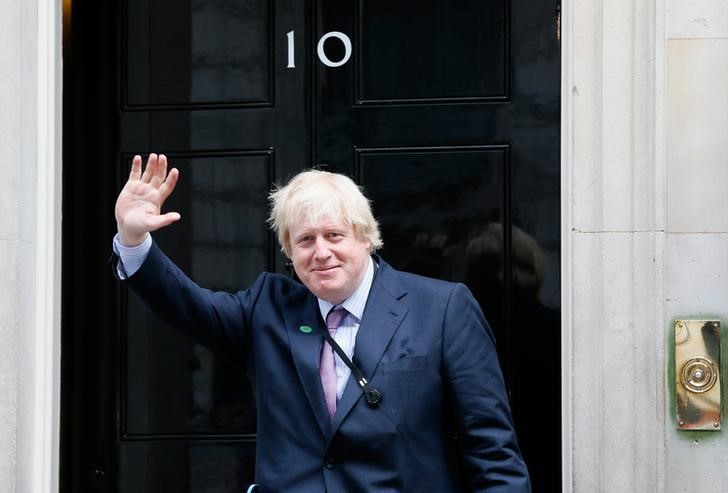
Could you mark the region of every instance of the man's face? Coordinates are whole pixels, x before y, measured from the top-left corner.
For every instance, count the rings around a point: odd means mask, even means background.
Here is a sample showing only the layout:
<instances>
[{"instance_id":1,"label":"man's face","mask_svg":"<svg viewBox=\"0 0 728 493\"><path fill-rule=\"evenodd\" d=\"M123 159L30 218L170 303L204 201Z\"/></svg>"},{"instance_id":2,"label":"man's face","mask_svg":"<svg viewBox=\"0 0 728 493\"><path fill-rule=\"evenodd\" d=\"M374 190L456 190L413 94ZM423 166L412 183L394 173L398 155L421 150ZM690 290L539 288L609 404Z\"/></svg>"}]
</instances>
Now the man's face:
<instances>
[{"instance_id":1,"label":"man's face","mask_svg":"<svg viewBox=\"0 0 728 493\"><path fill-rule=\"evenodd\" d=\"M326 217L314 224L305 221L294 226L290 229L291 257L296 274L306 287L317 297L335 304L342 302L354 292L361 282L367 267L369 255L370 241L358 238L354 233L353 227L340 219L333 219Z\"/></svg>"}]
</instances>

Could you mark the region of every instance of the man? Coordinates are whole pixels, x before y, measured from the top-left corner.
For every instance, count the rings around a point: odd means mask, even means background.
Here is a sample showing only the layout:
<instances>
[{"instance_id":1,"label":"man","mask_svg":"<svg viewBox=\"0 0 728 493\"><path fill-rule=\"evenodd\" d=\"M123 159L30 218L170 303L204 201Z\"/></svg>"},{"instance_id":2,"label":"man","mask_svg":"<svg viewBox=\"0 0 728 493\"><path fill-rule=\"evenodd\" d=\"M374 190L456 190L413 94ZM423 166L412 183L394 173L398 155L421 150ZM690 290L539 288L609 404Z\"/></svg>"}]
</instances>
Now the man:
<instances>
[{"instance_id":1,"label":"man","mask_svg":"<svg viewBox=\"0 0 728 493\"><path fill-rule=\"evenodd\" d=\"M175 168L168 173L166 157L151 154L143 174L139 155L134 158L130 176L116 203L118 234L114 242L117 273L157 316L211 348L223 350L245 364L256 388L257 422L256 491L288 493L455 492L463 474L467 491L530 492L528 474L518 449L491 332L475 300L465 286L396 271L373 252L383 245L367 199L346 176L313 170L299 174L285 186L271 193L271 224L301 283L276 274L264 273L250 287L235 294L209 291L196 285L154 246L149 233L181 219L177 212L161 213L163 203L172 192L180 174ZM345 357L333 352L338 345Z\"/></svg>"}]
</instances>

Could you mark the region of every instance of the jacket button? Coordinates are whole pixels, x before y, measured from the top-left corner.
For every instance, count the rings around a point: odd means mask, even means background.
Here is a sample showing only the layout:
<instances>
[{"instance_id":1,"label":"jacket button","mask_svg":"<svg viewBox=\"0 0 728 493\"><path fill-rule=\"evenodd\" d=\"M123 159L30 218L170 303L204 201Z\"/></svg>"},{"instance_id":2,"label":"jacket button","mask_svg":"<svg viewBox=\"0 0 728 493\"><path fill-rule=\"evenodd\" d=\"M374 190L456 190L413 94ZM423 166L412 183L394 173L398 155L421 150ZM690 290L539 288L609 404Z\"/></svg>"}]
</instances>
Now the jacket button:
<instances>
[{"instance_id":1,"label":"jacket button","mask_svg":"<svg viewBox=\"0 0 728 493\"><path fill-rule=\"evenodd\" d=\"M335 466L335 460L332 458L328 458L325 463L325 468L329 469L333 469Z\"/></svg>"}]
</instances>

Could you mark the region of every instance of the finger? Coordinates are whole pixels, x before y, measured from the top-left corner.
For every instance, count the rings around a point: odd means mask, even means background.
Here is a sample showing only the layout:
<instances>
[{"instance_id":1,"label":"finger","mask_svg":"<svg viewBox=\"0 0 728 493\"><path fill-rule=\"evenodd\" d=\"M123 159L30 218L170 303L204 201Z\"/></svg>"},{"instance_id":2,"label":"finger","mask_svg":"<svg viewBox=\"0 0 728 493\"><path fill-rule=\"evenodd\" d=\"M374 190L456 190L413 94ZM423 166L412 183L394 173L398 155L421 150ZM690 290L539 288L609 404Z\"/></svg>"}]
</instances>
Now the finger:
<instances>
[{"instance_id":1,"label":"finger","mask_svg":"<svg viewBox=\"0 0 728 493\"><path fill-rule=\"evenodd\" d=\"M156 172L158 156L154 153L151 153L148 158L147 162L146 167L143 174L142 173L141 181L145 183L149 183Z\"/></svg>"},{"instance_id":2,"label":"finger","mask_svg":"<svg viewBox=\"0 0 728 493\"><path fill-rule=\"evenodd\" d=\"M129 177L129 181L135 180L139 180L141 177L141 164L142 160L140 155L135 155L132 162L132 165Z\"/></svg>"},{"instance_id":3,"label":"finger","mask_svg":"<svg viewBox=\"0 0 728 493\"><path fill-rule=\"evenodd\" d=\"M151 178L150 183L153 187L158 188L165 180L167 172L167 160L165 155L159 154L158 157L156 166L153 171Z\"/></svg>"},{"instance_id":4,"label":"finger","mask_svg":"<svg viewBox=\"0 0 728 493\"><path fill-rule=\"evenodd\" d=\"M181 218L180 214L176 212L170 212L149 218L149 231L155 231L162 228L167 226L177 221Z\"/></svg>"},{"instance_id":5,"label":"finger","mask_svg":"<svg viewBox=\"0 0 728 493\"><path fill-rule=\"evenodd\" d=\"M162 184L159 188L159 191L162 204L167 199L174 189L178 181L179 176L179 172L176 168L172 168L167 176L166 180Z\"/></svg>"},{"instance_id":6,"label":"finger","mask_svg":"<svg viewBox=\"0 0 728 493\"><path fill-rule=\"evenodd\" d=\"M157 175L159 178L161 184L166 179L167 173L168 163L166 155L160 154L158 158L158 164Z\"/></svg>"}]
</instances>

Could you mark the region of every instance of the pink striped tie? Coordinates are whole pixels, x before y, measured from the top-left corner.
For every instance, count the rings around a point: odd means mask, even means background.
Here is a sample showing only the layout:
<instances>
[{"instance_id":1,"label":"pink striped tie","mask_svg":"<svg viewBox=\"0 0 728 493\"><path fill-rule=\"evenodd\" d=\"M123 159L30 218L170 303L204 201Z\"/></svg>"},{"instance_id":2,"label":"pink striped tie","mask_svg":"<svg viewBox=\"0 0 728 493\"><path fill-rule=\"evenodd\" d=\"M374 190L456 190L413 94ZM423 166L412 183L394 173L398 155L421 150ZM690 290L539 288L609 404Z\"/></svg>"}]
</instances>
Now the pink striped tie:
<instances>
[{"instance_id":1,"label":"pink striped tie","mask_svg":"<svg viewBox=\"0 0 728 493\"><path fill-rule=\"evenodd\" d=\"M335 368L334 353L330 344L324 340L321 353L320 370L320 376L324 393L327 409L331 419L334 415L336 410L337 390L337 377ZM347 312L344 308L337 308L331 310L327 316L326 321L329 332L333 338L338 328Z\"/></svg>"}]
</instances>

